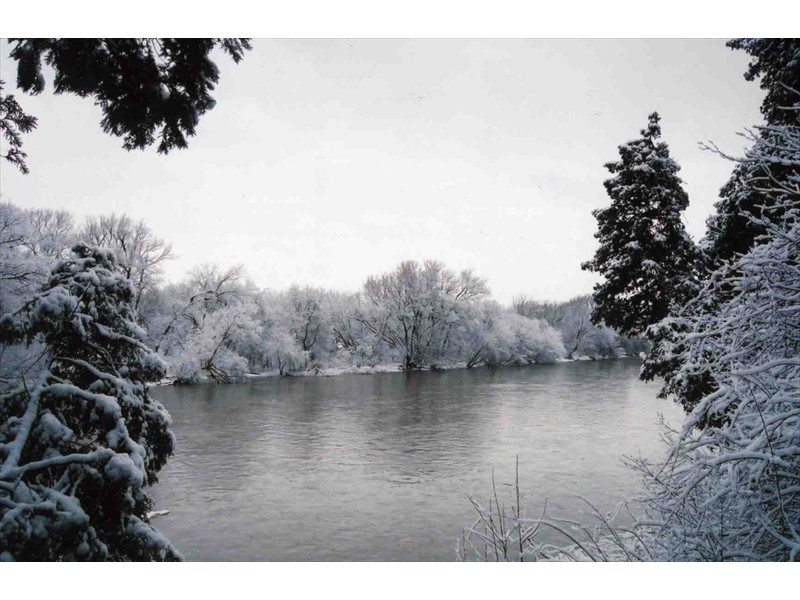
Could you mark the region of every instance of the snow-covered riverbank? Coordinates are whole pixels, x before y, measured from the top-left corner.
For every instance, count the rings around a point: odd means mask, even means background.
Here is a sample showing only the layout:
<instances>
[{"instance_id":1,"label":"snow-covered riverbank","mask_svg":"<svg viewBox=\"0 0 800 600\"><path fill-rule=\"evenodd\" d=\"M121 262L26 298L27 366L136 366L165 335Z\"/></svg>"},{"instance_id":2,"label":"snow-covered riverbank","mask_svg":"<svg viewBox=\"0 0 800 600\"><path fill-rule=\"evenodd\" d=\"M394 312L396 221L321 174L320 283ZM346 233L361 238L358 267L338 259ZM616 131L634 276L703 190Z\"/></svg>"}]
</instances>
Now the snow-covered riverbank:
<instances>
[{"instance_id":1,"label":"snow-covered riverbank","mask_svg":"<svg viewBox=\"0 0 800 600\"><path fill-rule=\"evenodd\" d=\"M385 373L396 373L403 372L401 366L395 363L389 363L369 366L353 366L318 368L292 372L282 374L276 369L255 373L249 373L237 378L231 378L231 383L241 383L263 379L281 377L334 377L353 374L370 375ZM622 359L631 358L625 355L614 357L603 357L577 356L573 358L557 358L554 363L564 363L588 361ZM462 362L453 364L421 367L413 371L434 371L468 369L467 364ZM175 377L168 377L152 385L158 386L171 385L186 385L216 383L210 378L194 382L183 382L177 383ZM508 365L508 367L519 366L533 366L553 363L532 363L528 365ZM473 369L488 368L484 365L469 367Z\"/></svg>"}]
</instances>

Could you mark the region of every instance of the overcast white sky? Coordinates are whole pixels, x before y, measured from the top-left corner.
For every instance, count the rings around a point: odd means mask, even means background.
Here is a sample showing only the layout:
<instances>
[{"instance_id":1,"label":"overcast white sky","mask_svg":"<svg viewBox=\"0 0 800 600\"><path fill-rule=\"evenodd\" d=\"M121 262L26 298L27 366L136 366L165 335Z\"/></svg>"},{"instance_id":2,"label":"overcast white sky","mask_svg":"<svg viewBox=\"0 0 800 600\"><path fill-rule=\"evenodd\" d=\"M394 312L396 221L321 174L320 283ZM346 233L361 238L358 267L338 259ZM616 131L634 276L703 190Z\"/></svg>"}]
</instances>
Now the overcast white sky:
<instances>
[{"instance_id":1,"label":"overcast white sky","mask_svg":"<svg viewBox=\"0 0 800 600\"><path fill-rule=\"evenodd\" d=\"M536 41L254 40L254 48L238 66L220 56L221 80L214 94L218 105L203 117L188 150L159 155L153 150L127 153L119 140L101 132L100 111L89 101L70 96L19 97L27 111L39 117L39 128L24 139L31 175L24 176L1 161L2 197L24 207L66 208L78 217L115 212L146 220L156 234L172 242L178 258L166 267L167 276L176 280L198 263L245 264L250 277L261 287L284 288L294 283L355 291L367 276L390 270L403 259L437 258L453 269L470 268L488 279L495 298L506 303L519 292L543 299L564 299L590 291L595 276L581 271L579 264L593 255L595 223L591 210L609 203L602 184L608 174L602 164L617 158L617 145L636 137L653 109L661 113L663 136L680 165L691 203L685 217L691 234L698 238L733 165L697 146L710 139L729 152L740 153L746 143L735 133L760 121L761 89L742 78L748 56L725 48L724 40L542 40ZM0 77L12 84L16 71L3 42Z\"/></svg>"}]
</instances>

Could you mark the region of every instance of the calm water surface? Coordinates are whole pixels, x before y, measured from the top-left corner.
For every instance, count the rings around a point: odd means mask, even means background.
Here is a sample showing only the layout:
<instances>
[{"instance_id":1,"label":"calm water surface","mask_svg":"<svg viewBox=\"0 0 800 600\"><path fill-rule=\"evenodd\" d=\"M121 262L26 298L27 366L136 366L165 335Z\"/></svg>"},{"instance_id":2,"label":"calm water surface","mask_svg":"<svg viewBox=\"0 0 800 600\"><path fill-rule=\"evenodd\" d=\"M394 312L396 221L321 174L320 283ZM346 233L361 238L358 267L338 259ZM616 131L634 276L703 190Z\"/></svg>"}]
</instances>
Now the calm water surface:
<instances>
[{"instance_id":1,"label":"calm water surface","mask_svg":"<svg viewBox=\"0 0 800 600\"><path fill-rule=\"evenodd\" d=\"M657 384L638 381L638 360L616 360L502 369L274 379L238 385L154 388L153 393L172 414L178 450L164 470L154 493L157 508L171 511L153 522L189 560L453 560L455 543L475 515L464 493L488 501L493 468L500 495L509 500L517 454L524 505L539 508L547 497L549 515L581 518L581 494L605 511L636 492L640 478L620 462L625 454L657 458L662 452L657 423L659 412L672 424L680 423L681 411L674 403L656 399Z\"/></svg>"}]
</instances>

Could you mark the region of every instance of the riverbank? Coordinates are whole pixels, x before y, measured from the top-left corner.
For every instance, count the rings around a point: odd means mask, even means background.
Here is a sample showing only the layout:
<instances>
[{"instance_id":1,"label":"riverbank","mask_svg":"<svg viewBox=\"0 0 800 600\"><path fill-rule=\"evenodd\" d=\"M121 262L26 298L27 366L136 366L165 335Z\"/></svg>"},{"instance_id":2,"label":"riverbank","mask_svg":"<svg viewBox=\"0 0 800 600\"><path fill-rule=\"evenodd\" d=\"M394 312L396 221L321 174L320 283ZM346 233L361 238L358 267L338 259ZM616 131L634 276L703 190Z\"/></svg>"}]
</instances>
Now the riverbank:
<instances>
[{"instance_id":1,"label":"riverbank","mask_svg":"<svg viewBox=\"0 0 800 600\"><path fill-rule=\"evenodd\" d=\"M281 377L335 377L345 375L371 375L385 373L398 373L403 372L401 366L395 363L389 363L369 366L352 366L317 368L307 370L283 373L276 369L255 373L250 373L237 377L231 377L230 383L243 383L257 380ZM558 358L552 363L531 363L527 365L508 365L495 368L504 368L514 366L528 366L605 360L626 359L631 357L624 355L612 357L577 356L572 358ZM442 365L421 367L413 370L414 372L435 371L442 371L489 368L485 365L469 367L464 362ZM167 377L151 385L158 386L206 384L211 383L218 383L209 378L193 382L179 382L173 377Z\"/></svg>"}]
</instances>

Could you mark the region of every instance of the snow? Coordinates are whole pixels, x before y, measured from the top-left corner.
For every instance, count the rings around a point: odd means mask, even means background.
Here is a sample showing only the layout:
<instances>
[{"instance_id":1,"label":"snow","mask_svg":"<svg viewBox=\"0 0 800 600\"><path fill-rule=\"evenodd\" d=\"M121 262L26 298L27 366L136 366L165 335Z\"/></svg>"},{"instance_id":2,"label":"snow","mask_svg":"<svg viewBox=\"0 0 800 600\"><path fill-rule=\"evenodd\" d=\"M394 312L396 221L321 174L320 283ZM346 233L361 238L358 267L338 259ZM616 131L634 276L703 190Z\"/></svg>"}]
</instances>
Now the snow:
<instances>
[{"instance_id":1,"label":"snow","mask_svg":"<svg viewBox=\"0 0 800 600\"><path fill-rule=\"evenodd\" d=\"M126 484L135 487L141 487L145 481L141 470L128 455L120 454L115 454L107 463L104 469L105 474L113 481Z\"/></svg>"}]
</instances>

